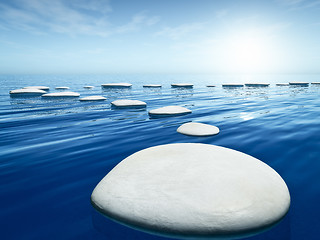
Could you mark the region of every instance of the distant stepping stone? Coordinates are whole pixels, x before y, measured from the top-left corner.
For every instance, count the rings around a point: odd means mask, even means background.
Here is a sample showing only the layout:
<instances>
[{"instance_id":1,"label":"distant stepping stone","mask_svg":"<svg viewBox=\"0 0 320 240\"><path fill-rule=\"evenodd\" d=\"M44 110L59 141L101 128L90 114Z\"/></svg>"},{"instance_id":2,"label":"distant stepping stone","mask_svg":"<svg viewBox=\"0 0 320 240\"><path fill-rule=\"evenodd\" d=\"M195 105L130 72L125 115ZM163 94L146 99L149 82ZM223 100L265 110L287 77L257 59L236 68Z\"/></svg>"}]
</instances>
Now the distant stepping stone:
<instances>
[{"instance_id":1,"label":"distant stepping stone","mask_svg":"<svg viewBox=\"0 0 320 240\"><path fill-rule=\"evenodd\" d=\"M246 83L245 86L248 87L267 87L271 84L265 83Z\"/></svg>"},{"instance_id":2,"label":"distant stepping stone","mask_svg":"<svg viewBox=\"0 0 320 240\"><path fill-rule=\"evenodd\" d=\"M124 100L116 100L112 102L111 103L113 107L122 108L139 108L146 107L147 104L145 102L137 100L128 100L122 99Z\"/></svg>"},{"instance_id":3,"label":"distant stepping stone","mask_svg":"<svg viewBox=\"0 0 320 240\"><path fill-rule=\"evenodd\" d=\"M207 87L217 87L214 85L207 85Z\"/></svg>"},{"instance_id":4,"label":"distant stepping stone","mask_svg":"<svg viewBox=\"0 0 320 240\"><path fill-rule=\"evenodd\" d=\"M182 125L177 129L177 133L178 132L185 135L202 137L207 136L211 136L215 135L219 133L219 128L215 126L207 124L194 122L190 122Z\"/></svg>"},{"instance_id":5,"label":"distant stepping stone","mask_svg":"<svg viewBox=\"0 0 320 240\"><path fill-rule=\"evenodd\" d=\"M110 83L106 84L102 84L101 86L105 88L128 88L132 87L132 84L128 83Z\"/></svg>"},{"instance_id":6,"label":"distant stepping stone","mask_svg":"<svg viewBox=\"0 0 320 240\"><path fill-rule=\"evenodd\" d=\"M94 86L84 86L84 88L89 89L94 88Z\"/></svg>"},{"instance_id":7,"label":"distant stepping stone","mask_svg":"<svg viewBox=\"0 0 320 240\"><path fill-rule=\"evenodd\" d=\"M49 87L45 86L26 86L28 87L24 87L24 89L31 89L29 88L34 89L47 90L51 89Z\"/></svg>"},{"instance_id":8,"label":"distant stepping stone","mask_svg":"<svg viewBox=\"0 0 320 240\"><path fill-rule=\"evenodd\" d=\"M320 85L320 82L313 82L310 84L316 85Z\"/></svg>"},{"instance_id":9,"label":"distant stepping stone","mask_svg":"<svg viewBox=\"0 0 320 240\"><path fill-rule=\"evenodd\" d=\"M240 87L244 87L244 84L232 83L228 83L226 84L222 84L222 87L227 88L233 88Z\"/></svg>"},{"instance_id":10,"label":"distant stepping stone","mask_svg":"<svg viewBox=\"0 0 320 240\"><path fill-rule=\"evenodd\" d=\"M289 86L289 83L277 83L276 86Z\"/></svg>"},{"instance_id":11,"label":"distant stepping stone","mask_svg":"<svg viewBox=\"0 0 320 240\"><path fill-rule=\"evenodd\" d=\"M289 85L300 86L307 86L310 84L307 82L289 82Z\"/></svg>"},{"instance_id":12,"label":"distant stepping stone","mask_svg":"<svg viewBox=\"0 0 320 240\"><path fill-rule=\"evenodd\" d=\"M41 96L43 97L79 97L80 95L79 93L73 92L58 92L54 93L48 93Z\"/></svg>"},{"instance_id":13,"label":"distant stepping stone","mask_svg":"<svg viewBox=\"0 0 320 240\"><path fill-rule=\"evenodd\" d=\"M65 90L69 89L69 87L63 86L59 87L55 87L56 90Z\"/></svg>"},{"instance_id":14,"label":"distant stepping stone","mask_svg":"<svg viewBox=\"0 0 320 240\"><path fill-rule=\"evenodd\" d=\"M12 96L40 96L47 93L46 91L40 89L32 88L25 88L21 89L12 90L8 93Z\"/></svg>"},{"instance_id":15,"label":"distant stepping stone","mask_svg":"<svg viewBox=\"0 0 320 240\"><path fill-rule=\"evenodd\" d=\"M79 99L81 101L102 101L106 100L106 98L102 96L90 96L86 97Z\"/></svg>"},{"instance_id":16,"label":"distant stepping stone","mask_svg":"<svg viewBox=\"0 0 320 240\"><path fill-rule=\"evenodd\" d=\"M162 107L157 109L151 110L149 111L149 115L152 117L165 117L172 116L183 115L191 113L192 111L184 107L178 106L165 106L167 107Z\"/></svg>"},{"instance_id":17,"label":"distant stepping stone","mask_svg":"<svg viewBox=\"0 0 320 240\"><path fill-rule=\"evenodd\" d=\"M187 83L177 83L175 84L171 84L171 87L176 88L193 88L193 84Z\"/></svg>"},{"instance_id":18,"label":"distant stepping stone","mask_svg":"<svg viewBox=\"0 0 320 240\"><path fill-rule=\"evenodd\" d=\"M94 208L104 215L118 222L139 230L164 236L176 238L213 239L232 239L250 236L269 229L280 221L288 212L290 204L290 195L286 184L279 174L263 162L249 155L230 149L213 145L194 143L178 143L158 146L145 149L135 153L123 160L102 179L93 191L91 198L91 202Z\"/></svg>"},{"instance_id":19,"label":"distant stepping stone","mask_svg":"<svg viewBox=\"0 0 320 240\"><path fill-rule=\"evenodd\" d=\"M148 85L143 85L144 88L161 88L162 86L163 85L155 84L146 84Z\"/></svg>"}]
</instances>

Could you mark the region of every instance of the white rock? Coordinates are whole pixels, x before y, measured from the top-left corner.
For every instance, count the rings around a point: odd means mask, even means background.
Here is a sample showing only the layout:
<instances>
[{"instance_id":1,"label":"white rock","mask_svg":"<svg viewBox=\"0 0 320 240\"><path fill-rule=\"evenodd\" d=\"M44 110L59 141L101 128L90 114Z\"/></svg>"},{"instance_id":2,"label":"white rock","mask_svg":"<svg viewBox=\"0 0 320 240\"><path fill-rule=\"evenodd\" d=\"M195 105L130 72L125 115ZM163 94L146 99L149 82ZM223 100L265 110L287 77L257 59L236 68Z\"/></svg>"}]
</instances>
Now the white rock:
<instances>
[{"instance_id":1,"label":"white rock","mask_svg":"<svg viewBox=\"0 0 320 240\"><path fill-rule=\"evenodd\" d=\"M90 96L86 97L79 99L81 101L102 101L106 100L106 98L102 96Z\"/></svg>"},{"instance_id":2,"label":"white rock","mask_svg":"<svg viewBox=\"0 0 320 240\"><path fill-rule=\"evenodd\" d=\"M176 84L171 84L171 87L183 87L192 88L193 86L193 84L187 83L174 83Z\"/></svg>"},{"instance_id":3,"label":"white rock","mask_svg":"<svg viewBox=\"0 0 320 240\"><path fill-rule=\"evenodd\" d=\"M191 113L192 111L184 107L178 106L165 106L167 107L163 107L156 109L154 109L149 111L149 115L153 116L157 116L159 117L163 116L180 115Z\"/></svg>"},{"instance_id":4,"label":"white rock","mask_svg":"<svg viewBox=\"0 0 320 240\"><path fill-rule=\"evenodd\" d=\"M84 86L84 88L89 89L94 88L94 86Z\"/></svg>"},{"instance_id":5,"label":"white rock","mask_svg":"<svg viewBox=\"0 0 320 240\"><path fill-rule=\"evenodd\" d=\"M33 96L42 95L48 92L45 91L40 89L32 88L25 88L21 89L11 90L10 93L9 91L10 95L26 95L31 96L31 95Z\"/></svg>"},{"instance_id":6,"label":"white rock","mask_svg":"<svg viewBox=\"0 0 320 240\"><path fill-rule=\"evenodd\" d=\"M69 87L63 86L59 87L55 87L56 90L65 90L69 89Z\"/></svg>"},{"instance_id":7,"label":"white rock","mask_svg":"<svg viewBox=\"0 0 320 240\"><path fill-rule=\"evenodd\" d=\"M288 211L290 204L290 197L288 189L285 183L278 173L261 161L244 153L218 146L195 143L178 143L151 147L135 153L122 161L103 178L93 191L91 198L92 205L100 212L106 216L128 226L147 232L177 238L225 238L235 238L248 236L266 230L280 221Z\"/></svg>"},{"instance_id":8,"label":"white rock","mask_svg":"<svg viewBox=\"0 0 320 240\"><path fill-rule=\"evenodd\" d=\"M48 93L41 96L43 97L79 97L80 95L79 93L73 92L58 92L54 93Z\"/></svg>"},{"instance_id":9,"label":"white rock","mask_svg":"<svg viewBox=\"0 0 320 240\"><path fill-rule=\"evenodd\" d=\"M30 89L28 88L34 89L47 90L51 89L49 87L45 86L26 86L28 87L24 87L24 89Z\"/></svg>"},{"instance_id":10,"label":"white rock","mask_svg":"<svg viewBox=\"0 0 320 240\"><path fill-rule=\"evenodd\" d=\"M120 88L129 88L133 85L129 83L110 83L108 84L103 84L100 86L107 88L113 88L111 87Z\"/></svg>"},{"instance_id":11,"label":"white rock","mask_svg":"<svg viewBox=\"0 0 320 240\"><path fill-rule=\"evenodd\" d=\"M277 83L276 86L289 86L289 83Z\"/></svg>"},{"instance_id":12,"label":"white rock","mask_svg":"<svg viewBox=\"0 0 320 240\"><path fill-rule=\"evenodd\" d=\"M114 106L117 107L145 107L147 104L145 102L137 100L129 100L123 99L121 100L116 100L110 103Z\"/></svg>"},{"instance_id":13,"label":"white rock","mask_svg":"<svg viewBox=\"0 0 320 240\"><path fill-rule=\"evenodd\" d=\"M230 88L235 87L243 87L244 85L245 84L233 83L229 83L225 84L222 84L222 87L232 87Z\"/></svg>"},{"instance_id":14,"label":"white rock","mask_svg":"<svg viewBox=\"0 0 320 240\"><path fill-rule=\"evenodd\" d=\"M267 83L246 83L245 86L250 87L267 87L271 84Z\"/></svg>"},{"instance_id":15,"label":"white rock","mask_svg":"<svg viewBox=\"0 0 320 240\"><path fill-rule=\"evenodd\" d=\"M182 134L193 136L210 136L215 135L219 133L219 128L215 126L207 124L194 122L190 122L182 125L176 131Z\"/></svg>"},{"instance_id":16,"label":"white rock","mask_svg":"<svg viewBox=\"0 0 320 240\"><path fill-rule=\"evenodd\" d=\"M162 87L162 85L156 84L145 84L147 85L143 85L143 87L148 88L158 88Z\"/></svg>"},{"instance_id":17,"label":"white rock","mask_svg":"<svg viewBox=\"0 0 320 240\"><path fill-rule=\"evenodd\" d=\"M307 82L289 82L289 85L305 86L308 86L310 84Z\"/></svg>"}]
</instances>

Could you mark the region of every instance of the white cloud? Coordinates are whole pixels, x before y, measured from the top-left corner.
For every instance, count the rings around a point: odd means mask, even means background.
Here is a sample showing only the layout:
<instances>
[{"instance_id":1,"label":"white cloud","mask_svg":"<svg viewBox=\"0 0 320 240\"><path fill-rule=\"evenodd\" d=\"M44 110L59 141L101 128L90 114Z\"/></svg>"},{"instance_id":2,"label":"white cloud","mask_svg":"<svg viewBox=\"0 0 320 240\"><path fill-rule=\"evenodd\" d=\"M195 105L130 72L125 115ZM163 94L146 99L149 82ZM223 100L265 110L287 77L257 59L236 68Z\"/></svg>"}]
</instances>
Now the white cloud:
<instances>
[{"instance_id":1,"label":"white cloud","mask_svg":"<svg viewBox=\"0 0 320 240\"><path fill-rule=\"evenodd\" d=\"M168 37L174 40L177 40L185 36L190 33L203 29L205 23L201 22L203 23L195 23L185 24L175 27L165 27L160 31L155 33L156 36L163 36Z\"/></svg>"},{"instance_id":2,"label":"white cloud","mask_svg":"<svg viewBox=\"0 0 320 240\"><path fill-rule=\"evenodd\" d=\"M215 15L217 19L218 18L219 19L225 17L228 13L229 12L225 9L221 9L223 10L216 11Z\"/></svg>"}]
</instances>

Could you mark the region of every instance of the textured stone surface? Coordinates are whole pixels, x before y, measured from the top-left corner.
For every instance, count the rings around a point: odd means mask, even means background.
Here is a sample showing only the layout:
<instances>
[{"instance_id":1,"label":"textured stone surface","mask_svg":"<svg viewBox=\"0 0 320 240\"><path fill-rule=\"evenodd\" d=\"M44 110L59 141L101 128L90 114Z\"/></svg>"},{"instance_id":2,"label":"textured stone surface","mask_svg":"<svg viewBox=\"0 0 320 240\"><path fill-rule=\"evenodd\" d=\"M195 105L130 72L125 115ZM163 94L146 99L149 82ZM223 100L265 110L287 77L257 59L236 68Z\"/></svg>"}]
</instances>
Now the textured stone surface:
<instances>
[{"instance_id":1,"label":"textured stone surface","mask_svg":"<svg viewBox=\"0 0 320 240\"><path fill-rule=\"evenodd\" d=\"M53 93L48 93L41 96L43 97L79 97L80 95L79 93L73 92L57 92Z\"/></svg>"},{"instance_id":2,"label":"textured stone surface","mask_svg":"<svg viewBox=\"0 0 320 240\"><path fill-rule=\"evenodd\" d=\"M194 122L190 122L182 125L176 131L182 134L193 136L210 136L215 135L219 133L219 128L215 126L207 124Z\"/></svg>"},{"instance_id":3,"label":"textured stone surface","mask_svg":"<svg viewBox=\"0 0 320 240\"><path fill-rule=\"evenodd\" d=\"M184 107L178 106L165 106L167 107L163 107L156 109L150 110L149 113L150 116L157 116L159 117L164 116L181 115L191 113L192 111Z\"/></svg>"},{"instance_id":4,"label":"textured stone surface","mask_svg":"<svg viewBox=\"0 0 320 240\"><path fill-rule=\"evenodd\" d=\"M143 87L150 88L158 88L163 86L159 84L145 84L147 85L143 85Z\"/></svg>"},{"instance_id":5,"label":"textured stone surface","mask_svg":"<svg viewBox=\"0 0 320 240\"><path fill-rule=\"evenodd\" d=\"M81 101L102 101L106 100L106 98L102 96L90 96L86 97L79 99Z\"/></svg>"},{"instance_id":6,"label":"textured stone surface","mask_svg":"<svg viewBox=\"0 0 320 240\"><path fill-rule=\"evenodd\" d=\"M212 145L193 143L180 143L151 147L135 153L122 161L100 181L92 193L91 202L98 211L108 217L128 226L148 232L161 235L182 238L236 238L252 235L270 228L281 220L288 211L290 204L290 195L285 183L278 173L261 161L246 154L230 149Z\"/></svg>"},{"instance_id":7,"label":"textured stone surface","mask_svg":"<svg viewBox=\"0 0 320 240\"><path fill-rule=\"evenodd\" d=\"M132 86L132 84L128 83L110 83L106 84L102 84L101 86L106 88L110 87L111 89L112 87L119 88L128 88Z\"/></svg>"},{"instance_id":8,"label":"textured stone surface","mask_svg":"<svg viewBox=\"0 0 320 240\"><path fill-rule=\"evenodd\" d=\"M32 88L24 88L22 89L11 90L10 93L9 91L10 95L41 95L47 93L46 91L40 89Z\"/></svg>"},{"instance_id":9,"label":"textured stone surface","mask_svg":"<svg viewBox=\"0 0 320 240\"><path fill-rule=\"evenodd\" d=\"M110 103L115 107L145 107L147 104L145 102L137 100L128 100L125 99L121 100L116 100Z\"/></svg>"}]
</instances>

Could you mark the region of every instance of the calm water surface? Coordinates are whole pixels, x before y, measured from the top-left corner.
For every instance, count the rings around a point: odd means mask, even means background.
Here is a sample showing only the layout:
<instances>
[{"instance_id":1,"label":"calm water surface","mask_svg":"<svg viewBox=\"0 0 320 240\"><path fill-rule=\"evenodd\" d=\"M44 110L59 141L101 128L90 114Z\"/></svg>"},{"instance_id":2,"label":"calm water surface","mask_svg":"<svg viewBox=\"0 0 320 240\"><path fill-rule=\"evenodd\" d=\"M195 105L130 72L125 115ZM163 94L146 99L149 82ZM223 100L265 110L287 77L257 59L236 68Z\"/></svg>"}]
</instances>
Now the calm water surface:
<instances>
[{"instance_id":1,"label":"calm water surface","mask_svg":"<svg viewBox=\"0 0 320 240\"><path fill-rule=\"evenodd\" d=\"M311 85L307 87L274 86L276 82L300 81L320 81L320 76L295 75L245 76L158 75L47 75L43 76L11 75L1 75L0 80L0 199L1 206L0 217L1 239L165 239L126 228L103 217L93 209L90 203L90 195L97 183L121 160L135 152L155 145L184 142L195 142L219 145L241 151L262 160L277 171L288 184L292 199L290 211L283 221L272 230L248 239L264 240L269 239L320 239L320 86ZM84 103L76 99L47 100L40 97L30 98L11 98L8 91L30 85L45 85L50 87L53 93L56 86L69 86L71 91L79 92L82 97L93 95L104 95L108 101ZM202 138L184 136L175 131L182 123L197 121L215 125L220 128L220 135ZM172 118L150 119L146 111L168 105L180 105L193 110L192 114ZM136 99L148 102L147 110L115 110L110 108L110 101L123 98ZM220 87L222 82L271 82L268 88L246 88L228 89ZM133 84L132 90L114 90L101 89L100 84L111 82L129 82ZM193 89L172 89L169 84L175 82L190 82L195 84ZM162 89L145 89L141 86L146 83L163 84ZM94 90L83 89L84 85L95 85ZM213 88L208 88L205 84L218 84Z\"/></svg>"}]
</instances>

